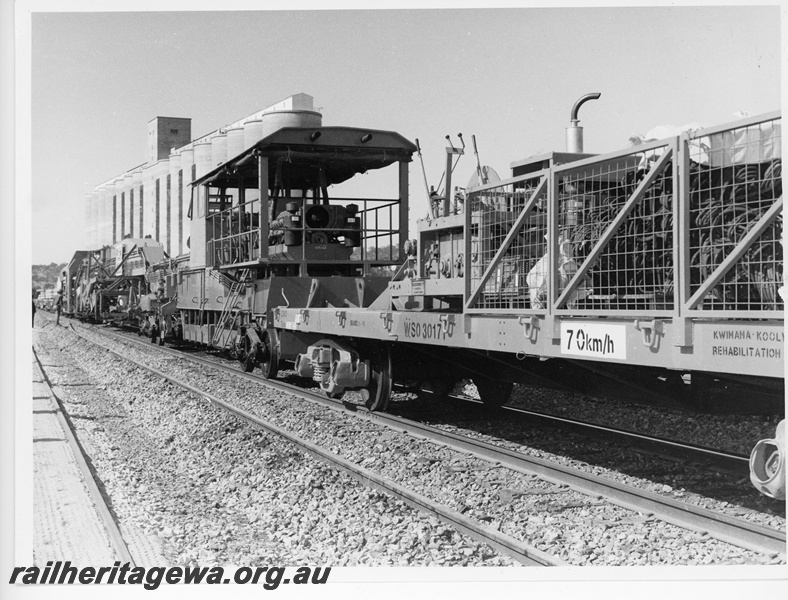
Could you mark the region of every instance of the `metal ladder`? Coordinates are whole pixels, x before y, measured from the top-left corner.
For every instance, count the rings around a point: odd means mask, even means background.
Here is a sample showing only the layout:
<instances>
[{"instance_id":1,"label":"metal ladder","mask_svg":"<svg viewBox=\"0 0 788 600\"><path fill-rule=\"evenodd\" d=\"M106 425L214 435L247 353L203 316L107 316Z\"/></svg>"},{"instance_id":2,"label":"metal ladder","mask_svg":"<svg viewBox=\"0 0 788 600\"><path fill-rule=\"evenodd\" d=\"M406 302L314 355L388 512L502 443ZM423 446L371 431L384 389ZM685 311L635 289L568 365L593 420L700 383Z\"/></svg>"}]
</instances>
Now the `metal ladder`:
<instances>
[{"instance_id":1,"label":"metal ladder","mask_svg":"<svg viewBox=\"0 0 788 600\"><path fill-rule=\"evenodd\" d=\"M215 345L219 340L223 331L229 328L232 330L238 320L239 312L235 310L238 299L241 293L250 277L251 269L242 269L239 273L237 280L233 280L230 286L230 290L215 328L212 340L212 345Z\"/></svg>"}]
</instances>

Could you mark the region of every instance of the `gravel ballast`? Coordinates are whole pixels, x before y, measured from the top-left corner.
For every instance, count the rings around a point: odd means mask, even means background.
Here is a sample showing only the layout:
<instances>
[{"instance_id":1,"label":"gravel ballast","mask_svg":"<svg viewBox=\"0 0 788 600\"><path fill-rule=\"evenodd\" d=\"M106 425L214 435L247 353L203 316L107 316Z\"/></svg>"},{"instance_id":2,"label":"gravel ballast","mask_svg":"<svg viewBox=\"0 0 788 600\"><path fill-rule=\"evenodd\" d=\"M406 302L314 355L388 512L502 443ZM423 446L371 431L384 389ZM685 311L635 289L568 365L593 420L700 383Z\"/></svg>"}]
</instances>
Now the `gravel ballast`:
<instances>
[{"instance_id":1,"label":"gravel ballast","mask_svg":"<svg viewBox=\"0 0 788 600\"><path fill-rule=\"evenodd\" d=\"M444 504L576 564L760 564L773 562L773 557L763 557L609 505L594 505L588 498L568 490L556 490L536 479L492 467L478 460L444 448L435 447L369 423L354 422L333 411L302 403L283 393L241 381L227 374L205 373L206 368L181 365L179 359L155 357L155 347L142 352L124 344L123 352L158 364L159 368L181 370L191 384L218 394L252 412L265 412L265 417L287 423L289 429L371 469L381 472ZM253 516L258 502L277 504L273 517L265 517L262 523L280 523L282 511L300 527L279 539L267 534L262 542L289 546L298 551L314 552L317 546L332 564L512 564L506 559L486 556L485 551L464 540L454 555L447 548L424 555L421 550L438 548L446 535L441 526L426 518L427 528L401 525L401 521L387 515L376 521L368 506L386 495L350 495L367 507L360 509L365 541L359 550L332 526L327 529L335 536L324 543L306 532L302 510L314 514L308 499L303 503L299 494L271 495L260 490L272 483L267 479L255 487L248 484L267 463L242 464L239 460L235 471L206 467L210 474L199 478L200 489L222 497L216 510L228 504L248 507L244 517L233 521L241 530L262 520ZM148 409L134 408L135 404L159 403L173 411L148 417L167 442L156 444L175 464L183 460L201 464L191 453L182 456L176 449L190 440L202 441L203 454L218 451L224 444L211 436L217 427L229 427L230 417L189 416L196 409L182 399L183 394L167 390L155 377L138 375L126 384L143 388L129 394L130 413L141 420ZM106 354L71 336L74 352L80 356L104 355L103 362L91 358L84 367L97 379L112 378L111 371L124 369ZM194 536L198 550L187 550L185 544L177 557L180 561L227 560L228 547ZM350 484L344 483L336 488L311 471L310 496L317 492L320 502L341 497L345 506ZM186 534L187 524L164 526L159 535L171 545ZM397 529L397 535L381 534L389 543L368 540L370 531ZM321 512L311 527L322 525L331 516ZM169 499L164 504L168 515L180 504ZM231 427L221 439L234 440L237 430ZM285 460L282 472L287 472L295 466ZM182 509L189 498L178 497ZM101 342L108 346L119 343L105 339ZM205 477L216 477L204 486ZM283 452L269 450L278 458ZM242 498L233 502L240 490ZM324 495L311 489L326 490Z\"/></svg>"},{"instance_id":2,"label":"gravel ballast","mask_svg":"<svg viewBox=\"0 0 788 600\"><path fill-rule=\"evenodd\" d=\"M157 542L166 561L173 565L254 565L288 564L365 565L515 565L512 560L387 496L369 489L317 461L275 435L267 435L205 402L164 383L148 372L128 369L117 357L79 340L64 327L38 338L37 349L49 364L63 364L67 367L47 367L49 375L63 391L63 399L80 436L84 441L115 512L126 528L144 531Z\"/></svg>"}]
</instances>

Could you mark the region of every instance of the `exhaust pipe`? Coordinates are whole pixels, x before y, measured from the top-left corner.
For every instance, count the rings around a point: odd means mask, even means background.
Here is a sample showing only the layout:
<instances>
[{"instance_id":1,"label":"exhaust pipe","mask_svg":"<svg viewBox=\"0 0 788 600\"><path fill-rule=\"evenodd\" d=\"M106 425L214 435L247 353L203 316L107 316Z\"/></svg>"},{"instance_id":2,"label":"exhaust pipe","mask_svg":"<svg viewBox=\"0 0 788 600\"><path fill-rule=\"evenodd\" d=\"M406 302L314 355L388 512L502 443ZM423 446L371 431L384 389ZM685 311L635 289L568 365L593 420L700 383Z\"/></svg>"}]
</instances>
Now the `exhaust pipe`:
<instances>
[{"instance_id":1,"label":"exhaust pipe","mask_svg":"<svg viewBox=\"0 0 788 600\"><path fill-rule=\"evenodd\" d=\"M590 100L597 100L601 95L601 93L589 93L577 100L572 109L570 119L571 124L566 129L566 146L567 152L574 153L583 153L583 129L578 125L579 121L577 114L581 105Z\"/></svg>"},{"instance_id":2,"label":"exhaust pipe","mask_svg":"<svg viewBox=\"0 0 788 600\"><path fill-rule=\"evenodd\" d=\"M785 420L782 420L777 426L774 439L760 440L753 449L750 458L750 477L753 484L760 492L770 497L780 500L785 500L786 466Z\"/></svg>"}]
</instances>

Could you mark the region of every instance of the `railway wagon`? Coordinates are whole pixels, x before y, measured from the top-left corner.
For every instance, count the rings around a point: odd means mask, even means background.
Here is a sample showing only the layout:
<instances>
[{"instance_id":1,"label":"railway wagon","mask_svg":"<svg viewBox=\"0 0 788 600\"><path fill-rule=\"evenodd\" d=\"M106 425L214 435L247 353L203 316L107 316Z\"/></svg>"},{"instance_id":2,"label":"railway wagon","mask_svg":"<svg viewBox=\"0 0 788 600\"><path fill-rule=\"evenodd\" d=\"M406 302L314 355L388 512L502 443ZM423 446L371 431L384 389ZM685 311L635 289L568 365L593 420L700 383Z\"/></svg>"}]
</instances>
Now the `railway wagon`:
<instances>
[{"instance_id":1,"label":"railway wagon","mask_svg":"<svg viewBox=\"0 0 788 600\"><path fill-rule=\"evenodd\" d=\"M315 122L282 127L193 181L190 208L190 254L149 266L145 277L151 291L140 300L148 313L152 339L176 338L229 350L248 372L258 368L270 379L286 368L313 379L331 397L358 389L370 410L386 410L395 382L428 389L433 397L445 397L458 379L472 379L485 405L505 404L516 382L577 386L584 391L634 386L639 393L712 411L784 412L780 114L774 113L596 156L575 148L513 162L508 179L489 183L481 166L476 185L456 195L451 185L452 158L462 150L447 148L446 191L429 217L418 222L415 239L408 238L408 165L418 147L395 132L349 127L325 127ZM784 495L784 422L774 440L763 440L753 452L753 481L765 494ZM345 185L378 170L394 172L373 195L346 195Z\"/></svg>"},{"instance_id":2,"label":"railway wagon","mask_svg":"<svg viewBox=\"0 0 788 600\"><path fill-rule=\"evenodd\" d=\"M460 377L473 380L484 403L494 406L506 402L515 382L575 383L585 390L611 382L708 411L784 412L784 367L781 127L779 112L717 127L690 132L603 155L591 155L576 151L553 152L511 163L511 177L453 194L450 178L454 148L447 149L446 190L435 213L418 223L417 237L402 246L405 261L384 288L363 287L360 277L347 293L323 293L332 280L302 269L300 277L314 275L299 297L282 293L272 277L261 291L266 313L264 336L248 368L259 362L267 376L274 376L281 361L292 361L298 375L314 378L329 396L352 389L360 390L370 410L386 410L394 382L423 382L437 396L444 396ZM753 450L752 481L767 495L784 495L785 454L783 421L774 440L764 440ZM210 188L213 175L197 183Z\"/></svg>"},{"instance_id":3,"label":"railway wagon","mask_svg":"<svg viewBox=\"0 0 788 600\"><path fill-rule=\"evenodd\" d=\"M167 276L167 296L176 298L177 324L171 330L184 340L228 349L251 371L259 364L270 378L277 374L280 356L291 357L304 350L303 342L319 342L318 336L280 339L278 331L270 326L272 308L282 306L341 305L366 309L384 291L395 269L403 263L408 213L408 165L416 146L395 132L349 127L307 127L289 126L280 128L195 181L189 213L191 235L189 260ZM358 176L386 170L385 185L375 188L375 195L343 196L343 185Z\"/></svg>"},{"instance_id":4,"label":"railway wagon","mask_svg":"<svg viewBox=\"0 0 788 600\"><path fill-rule=\"evenodd\" d=\"M110 322L120 325L128 324L138 326L142 315L140 305L141 299L149 295L147 270L154 264L162 264L165 254L162 246L159 242L148 237L138 239L127 237L118 242L95 251L83 250L77 251L61 272L58 285L63 295L62 312L67 315L95 322Z\"/></svg>"},{"instance_id":5,"label":"railway wagon","mask_svg":"<svg viewBox=\"0 0 788 600\"><path fill-rule=\"evenodd\" d=\"M57 298L57 291L52 288L41 290L34 300L36 308L40 310L52 311Z\"/></svg>"}]
</instances>

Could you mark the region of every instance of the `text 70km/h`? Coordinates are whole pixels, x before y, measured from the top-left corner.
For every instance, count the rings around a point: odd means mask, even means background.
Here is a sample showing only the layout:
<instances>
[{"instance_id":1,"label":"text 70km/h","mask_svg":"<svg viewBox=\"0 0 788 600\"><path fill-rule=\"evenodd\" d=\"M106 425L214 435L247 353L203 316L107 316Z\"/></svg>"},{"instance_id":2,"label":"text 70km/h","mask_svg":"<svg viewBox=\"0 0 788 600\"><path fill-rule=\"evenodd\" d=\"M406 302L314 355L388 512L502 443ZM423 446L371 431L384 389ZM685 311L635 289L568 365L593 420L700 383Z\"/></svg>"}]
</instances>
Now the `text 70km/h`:
<instances>
[{"instance_id":1,"label":"text 70km/h","mask_svg":"<svg viewBox=\"0 0 788 600\"><path fill-rule=\"evenodd\" d=\"M626 359L626 326L622 324L601 324L570 322L561 322L561 354L600 358Z\"/></svg>"}]
</instances>

